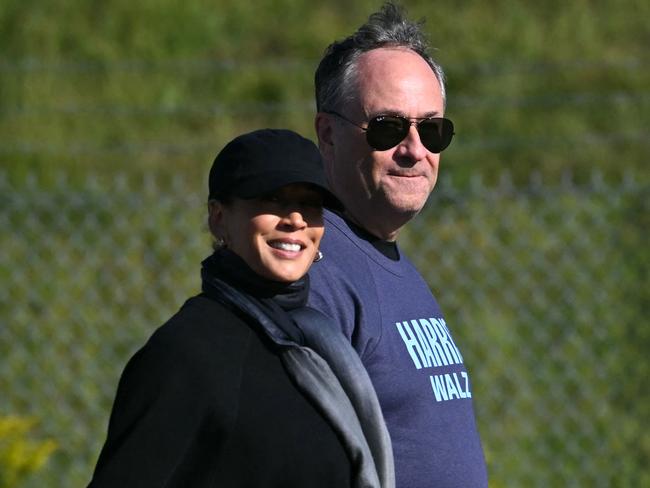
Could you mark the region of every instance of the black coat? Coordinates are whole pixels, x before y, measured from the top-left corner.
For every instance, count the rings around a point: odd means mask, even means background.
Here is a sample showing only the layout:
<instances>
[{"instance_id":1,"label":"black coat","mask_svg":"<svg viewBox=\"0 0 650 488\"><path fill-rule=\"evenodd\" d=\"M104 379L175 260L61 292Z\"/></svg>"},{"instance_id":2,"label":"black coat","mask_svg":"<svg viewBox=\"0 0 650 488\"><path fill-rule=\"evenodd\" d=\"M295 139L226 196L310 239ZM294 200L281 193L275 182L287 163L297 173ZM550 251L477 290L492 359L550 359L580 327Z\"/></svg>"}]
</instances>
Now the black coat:
<instances>
[{"instance_id":1,"label":"black coat","mask_svg":"<svg viewBox=\"0 0 650 488\"><path fill-rule=\"evenodd\" d=\"M89 488L206 487L305 487L314 488L350 487L352 469L344 448L331 427L314 407L296 388L288 377L272 343L242 318L213 299L200 295L187 301L178 313L156 331L144 347L129 361L121 378L110 420L107 439L101 453Z\"/></svg>"}]
</instances>

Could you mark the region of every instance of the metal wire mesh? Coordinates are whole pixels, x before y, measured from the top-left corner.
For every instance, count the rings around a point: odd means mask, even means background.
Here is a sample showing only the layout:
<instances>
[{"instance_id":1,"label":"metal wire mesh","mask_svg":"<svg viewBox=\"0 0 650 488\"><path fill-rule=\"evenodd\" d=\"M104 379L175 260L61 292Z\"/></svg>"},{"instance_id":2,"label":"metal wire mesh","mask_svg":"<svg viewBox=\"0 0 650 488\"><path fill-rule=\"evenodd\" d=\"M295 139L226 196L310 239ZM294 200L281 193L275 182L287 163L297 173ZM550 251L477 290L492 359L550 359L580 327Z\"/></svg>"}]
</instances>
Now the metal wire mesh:
<instances>
[{"instance_id":1,"label":"metal wire mesh","mask_svg":"<svg viewBox=\"0 0 650 488\"><path fill-rule=\"evenodd\" d=\"M647 276L649 257L646 235L650 188L631 175L607 182L595 177L579 185L570 180L516 185L504 177L499 185L487 185L478 180L461 188L442 180L424 211L407 227L399 241L427 279L442 305L473 378L475 403L493 486L650 486L647 462L650 458L650 407L646 379L650 373ZM205 183L180 176L119 174L73 174L9 176L0 172L0 414L34 415L40 419L40 435L57 441L59 448L44 468L25 482L25 487L83 486L89 479L103 440L117 381L126 361L156 328L199 288L199 261L210 252L210 239L204 224Z\"/></svg>"}]
</instances>

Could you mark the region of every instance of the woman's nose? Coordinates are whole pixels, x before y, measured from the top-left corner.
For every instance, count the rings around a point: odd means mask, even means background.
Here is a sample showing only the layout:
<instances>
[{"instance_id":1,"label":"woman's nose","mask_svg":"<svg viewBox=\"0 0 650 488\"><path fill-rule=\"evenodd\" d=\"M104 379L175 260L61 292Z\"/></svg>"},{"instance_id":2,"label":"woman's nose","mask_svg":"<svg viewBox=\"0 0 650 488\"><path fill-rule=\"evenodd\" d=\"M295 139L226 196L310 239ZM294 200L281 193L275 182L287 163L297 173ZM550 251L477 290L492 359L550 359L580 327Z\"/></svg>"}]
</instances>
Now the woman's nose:
<instances>
[{"instance_id":1,"label":"woman's nose","mask_svg":"<svg viewBox=\"0 0 650 488\"><path fill-rule=\"evenodd\" d=\"M292 227L300 229L305 228L307 224L301 212L297 211L292 211L286 216L286 220Z\"/></svg>"}]
</instances>

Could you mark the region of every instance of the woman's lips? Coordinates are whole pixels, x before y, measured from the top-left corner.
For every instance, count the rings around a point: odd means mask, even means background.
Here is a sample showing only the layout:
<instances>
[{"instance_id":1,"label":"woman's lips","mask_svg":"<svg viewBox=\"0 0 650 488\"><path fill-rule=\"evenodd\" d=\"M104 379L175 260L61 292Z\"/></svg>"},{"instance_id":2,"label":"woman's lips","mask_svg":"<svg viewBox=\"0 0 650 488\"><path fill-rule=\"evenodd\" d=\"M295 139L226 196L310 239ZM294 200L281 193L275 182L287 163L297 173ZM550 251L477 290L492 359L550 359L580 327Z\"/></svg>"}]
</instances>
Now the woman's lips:
<instances>
[{"instance_id":1,"label":"woman's lips","mask_svg":"<svg viewBox=\"0 0 650 488\"><path fill-rule=\"evenodd\" d=\"M307 246L301 241L293 239L275 239L268 241L268 245L273 248L280 251L291 253L298 253Z\"/></svg>"},{"instance_id":2,"label":"woman's lips","mask_svg":"<svg viewBox=\"0 0 650 488\"><path fill-rule=\"evenodd\" d=\"M277 249L288 251L297 252L301 250L301 246L298 244L275 241L274 242L270 242L269 245L274 248Z\"/></svg>"}]
</instances>

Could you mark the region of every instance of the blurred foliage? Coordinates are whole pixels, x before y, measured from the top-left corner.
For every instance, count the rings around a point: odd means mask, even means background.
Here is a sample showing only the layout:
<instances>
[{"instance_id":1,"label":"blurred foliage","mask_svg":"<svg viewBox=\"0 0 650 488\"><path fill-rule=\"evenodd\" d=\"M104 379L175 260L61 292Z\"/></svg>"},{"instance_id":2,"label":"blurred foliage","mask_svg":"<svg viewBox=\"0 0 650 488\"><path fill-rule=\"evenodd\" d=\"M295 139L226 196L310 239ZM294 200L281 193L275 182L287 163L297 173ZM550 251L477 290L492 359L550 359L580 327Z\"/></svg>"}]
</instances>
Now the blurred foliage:
<instances>
[{"instance_id":1,"label":"blurred foliage","mask_svg":"<svg viewBox=\"0 0 650 488\"><path fill-rule=\"evenodd\" d=\"M494 486L645 486L650 480L650 474L645 465L650 456L650 435L644 427L650 420L650 399L643 383L649 368L650 332L645 314L649 303L648 275L650 248L642 243L647 237L649 187L630 180L606 183L597 172L588 184L576 186L570 179L557 186L535 180L528 186L515 186L507 177L492 189L475 180L474 190L458 189L443 181L419 218L429 224L412 223L405 232L406 247L441 302L459 342L470 351L465 353L475 387L476 408Z\"/></svg>"},{"instance_id":2,"label":"blurred foliage","mask_svg":"<svg viewBox=\"0 0 650 488\"><path fill-rule=\"evenodd\" d=\"M56 448L56 443L50 439L37 441L32 439L32 433L37 423L37 419L17 416L0 416L0 488L15 488L31 474L41 469Z\"/></svg>"},{"instance_id":3,"label":"blurred foliage","mask_svg":"<svg viewBox=\"0 0 650 488\"><path fill-rule=\"evenodd\" d=\"M35 166L46 170L62 166L141 167L202 174L217 150L235 134L264 126L287 126L313 138L313 72L326 45L350 33L381 5L376 1L335 1L263 0L258 2L187 0L89 2L78 0L52 2L7 0L0 5L0 162L16 172ZM456 121L457 138L443 157L444 171L463 181L479 170L489 176L507 168L518 181L526 181L532 169L554 177L569 169L578 177L586 177L594 166L609 174L623 166L645 170L650 120L649 3L641 0L576 0L568 3L503 0L485 2L410 0L404 2L412 19L426 18L425 29L448 76L448 115Z\"/></svg>"}]
</instances>

